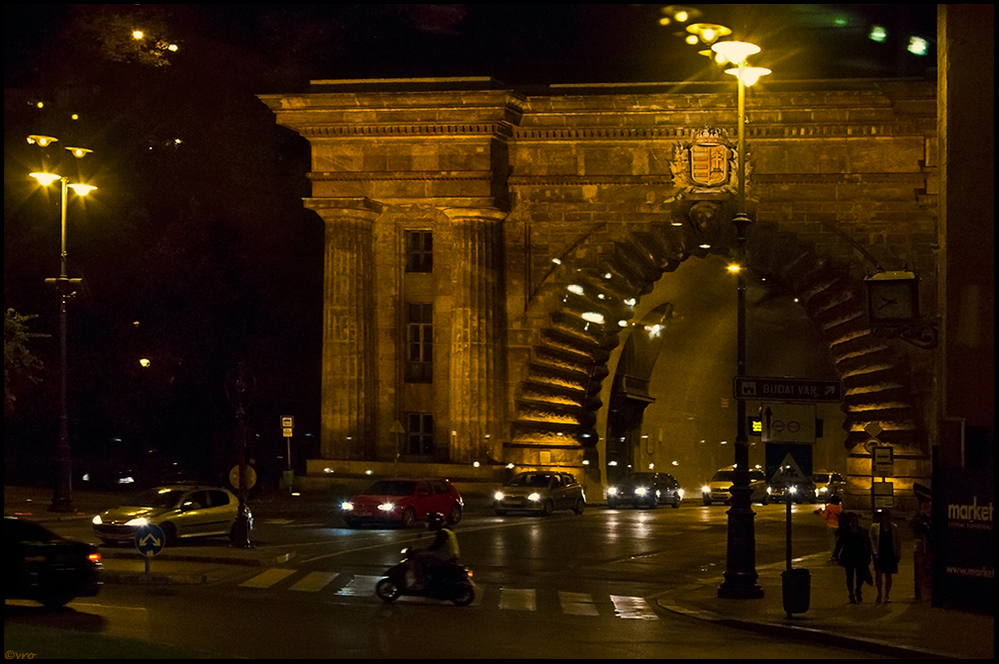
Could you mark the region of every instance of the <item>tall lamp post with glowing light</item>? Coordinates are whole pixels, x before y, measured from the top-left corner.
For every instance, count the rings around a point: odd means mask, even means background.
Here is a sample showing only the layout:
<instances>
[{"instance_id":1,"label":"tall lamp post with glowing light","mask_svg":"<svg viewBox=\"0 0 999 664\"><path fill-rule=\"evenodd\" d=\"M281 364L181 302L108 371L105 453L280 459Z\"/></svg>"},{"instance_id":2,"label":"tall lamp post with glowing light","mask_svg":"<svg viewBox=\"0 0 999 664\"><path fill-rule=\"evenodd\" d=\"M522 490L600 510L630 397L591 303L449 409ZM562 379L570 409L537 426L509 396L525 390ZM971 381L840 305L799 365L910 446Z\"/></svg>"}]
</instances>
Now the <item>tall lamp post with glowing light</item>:
<instances>
[{"instance_id":1,"label":"tall lamp post with glowing light","mask_svg":"<svg viewBox=\"0 0 999 664\"><path fill-rule=\"evenodd\" d=\"M751 489L749 485L749 451L745 400L737 398L737 431L735 443L735 468L731 505L728 515L727 563L723 582L717 591L720 598L758 598L763 596L763 588L757 584L758 575L755 568L755 537L754 514L751 508ZM751 220L746 212L745 187L745 88L756 83L761 76L771 73L769 69L748 66L745 59L761 51L760 47L746 42L726 41L714 43L711 48L719 62L729 62L738 66L725 71L738 79L737 146L737 212L733 219L736 230L738 269L744 266L747 233ZM743 269L737 270L737 377L746 376L747 343L746 338L746 284Z\"/></svg>"},{"instance_id":2,"label":"tall lamp post with glowing light","mask_svg":"<svg viewBox=\"0 0 999 664\"><path fill-rule=\"evenodd\" d=\"M82 279L67 277L67 206L68 190L72 189L78 196L85 196L97 187L81 183L70 183L68 177L50 172L46 169L29 174L45 187L57 181L61 184L61 268L59 277L45 280L55 286L60 297L59 325L60 343L60 394L59 435L56 458L58 467L58 477L54 488L52 503L49 509L54 512L74 512L72 494L72 466L69 430L67 391L68 356L67 341L68 300L75 295L75 289ZM30 135L27 140L31 144L46 149L59 140L50 136ZM80 160L92 151L85 148L68 147L64 149Z\"/></svg>"}]
</instances>

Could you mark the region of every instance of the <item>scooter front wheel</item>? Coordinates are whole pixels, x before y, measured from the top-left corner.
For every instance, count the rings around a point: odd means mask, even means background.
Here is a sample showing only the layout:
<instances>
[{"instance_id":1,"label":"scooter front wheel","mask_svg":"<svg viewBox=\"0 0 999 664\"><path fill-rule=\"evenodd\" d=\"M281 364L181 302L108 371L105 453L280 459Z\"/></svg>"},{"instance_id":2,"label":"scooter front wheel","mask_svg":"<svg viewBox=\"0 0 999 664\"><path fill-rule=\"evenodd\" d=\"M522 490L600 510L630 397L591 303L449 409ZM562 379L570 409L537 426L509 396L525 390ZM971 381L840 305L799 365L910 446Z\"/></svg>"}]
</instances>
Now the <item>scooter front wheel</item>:
<instances>
[{"instance_id":1,"label":"scooter front wheel","mask_svg":"<svg viewBox=\"0 0 999 664\"><path fill-rule=\"evenodd\" d=\"M460 606L467 606L473 602L475 597L474 588L471 583L466 583L459 584L452 599L453 604Z\"/></svg>"},{"instance_id":2,"label":"scooter front wheel","mask_svg":"<svg viewBox=\"0 0 999 664\"><path fill-rule=\"evenodd\" d=\"M388 578L382 578L376 585L375 589L376 595L386 603L392 603L401 595L401 589L395 582Z\"/></svg>"}]
</instances>

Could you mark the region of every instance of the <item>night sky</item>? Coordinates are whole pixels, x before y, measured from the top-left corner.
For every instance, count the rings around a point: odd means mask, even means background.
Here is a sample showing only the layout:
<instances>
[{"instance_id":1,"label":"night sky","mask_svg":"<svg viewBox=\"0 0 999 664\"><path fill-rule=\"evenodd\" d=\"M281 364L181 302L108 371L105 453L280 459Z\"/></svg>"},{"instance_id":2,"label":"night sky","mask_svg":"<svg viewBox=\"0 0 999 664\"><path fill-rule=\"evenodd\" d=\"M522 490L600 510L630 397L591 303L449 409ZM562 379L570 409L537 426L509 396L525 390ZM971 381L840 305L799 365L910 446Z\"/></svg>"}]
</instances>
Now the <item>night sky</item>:
<instances>
[{"instance_id":1,"label":"night sky","mask_svg":"<svg viewBox=\"0 0 999 664\"><path fill-rule=\"evenodd\" d=\"M682 27L659 25L663 5L9 5L5 5L5 176L4 275L5 307L33 316L31 349L44 363L39 383L19 382L17 409L5 416L5 475L21 472L54 439L58 369L57 298L43 280L59 273L58 197L46 196L28 176L40 155L23 139L39 132L95 149L80 165L100 189L84 205L71 199L69 206L69 275L85 277L86 286L70 306L71 437L77 455L91 454L115 437L128 449L157 449L211 465L234 422L223 384L237 361L247 362L259 380L249 419L266 444L279 442L278 415L296 415L296 435L318 425L322 250L322 223L300 205L307 194L308 145L281 127L254 94L305 92L311 79L489 76L518 88L555 83L684 81L723 76L681 40ZM935 65L935 5L698 5L705 13L697 20L730 25L737 36L764 48L752 63L772 68L776 79L923 76ZM929 55L920 58L904 50L911 34L929 39ZM867 38L874 24L888 28L884 43ZM147 31L142 43L126 34L137 26ZM150 368L139 369L141 357L151 358Z\"/></svg>"}]
</instances>

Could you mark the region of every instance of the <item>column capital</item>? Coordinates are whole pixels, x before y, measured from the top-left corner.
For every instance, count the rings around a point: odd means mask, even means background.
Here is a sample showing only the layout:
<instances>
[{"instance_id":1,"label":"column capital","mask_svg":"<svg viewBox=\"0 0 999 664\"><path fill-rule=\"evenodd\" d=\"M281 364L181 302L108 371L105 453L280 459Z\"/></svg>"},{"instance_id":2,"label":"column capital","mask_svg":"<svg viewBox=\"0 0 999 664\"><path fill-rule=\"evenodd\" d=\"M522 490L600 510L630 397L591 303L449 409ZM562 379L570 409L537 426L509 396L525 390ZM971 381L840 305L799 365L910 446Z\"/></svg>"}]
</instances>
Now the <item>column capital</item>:
<instances>
[{"instance_id":1,"label":"column capital","mask_svg":"<svg viewBox=\"0 0 999 664\"><path fill-rule=\"evenodd\" d=\"M444 207L440 211L453 221L461 219L482 219L490 221L499 222L504 221L510 213L493 207Z\"/></svg>"},{"instance_id":2,"label":"column capital","mask_svg":"<svg viewBox=\"0 0 999 664\"><path fill-rule=\"evenodd\" d=\"M369 217L373 220L384 211L386 205L366 197L353 197L351 198L304 198L303 203L305 208L318 212L325 220L337 215Z\"/></svg>"}]
</instances>

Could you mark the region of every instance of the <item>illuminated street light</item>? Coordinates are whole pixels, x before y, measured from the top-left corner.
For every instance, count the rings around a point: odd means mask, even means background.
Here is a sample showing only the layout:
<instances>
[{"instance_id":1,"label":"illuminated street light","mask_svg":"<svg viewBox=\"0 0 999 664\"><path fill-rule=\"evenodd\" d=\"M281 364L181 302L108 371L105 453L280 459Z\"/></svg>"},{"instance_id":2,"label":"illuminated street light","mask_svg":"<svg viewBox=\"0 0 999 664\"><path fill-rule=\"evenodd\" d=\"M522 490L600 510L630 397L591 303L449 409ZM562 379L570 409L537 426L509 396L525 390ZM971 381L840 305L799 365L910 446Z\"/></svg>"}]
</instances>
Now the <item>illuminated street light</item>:
<instances>
[{"instance_id":1,"label":"illuminated street light","mask_svg":"<svg viewBox=\"0 0 999 664\"><path fill-rule=\"evenodd\" d=\"M61 193L61 269L59 277L45 280L55 285L60 296L59 326L60 330L60 396L59 435L57 450L58 479L54 488L52 503L49 509L54 512L74 512L72 494L72 465L69 430L67 391L68 358L67 343L68 300L74 296L76 288L83 279L68 277L66 241L68 190L72 189L78 196L85 196L97 187L81 183L70 183L67 177L44 170L28 174L45 187L59 181ZM29 144L45 148L58 141L55 137L40 135L30 135L27 139ZM81 159L91 152L88 148L68 147L64 148L77 159Z\"/></svg>"},{"instance_id":2,"label":"illuminated street light","mask_svg":"<svg viewBox=\"0 0 999 664\"><path fill-rule=\"evenodd\" d=\"M737 398L737 429L734 450L735 466L732 489L731 508L728 513L727 561L723 584L717 589L720 598L746 599L763 597L763 588L757 583L758 575L755 569L755 537L754 514L750 506L752 490L749 485L749 451L745 400ZM737 165L738 209L733 219L735 227L738 258L737 264L729 268L737 274L737 377L745 377L747 355L746 330L747 316L745 271L738 268L745 264L745 247L750 219L746 212L745 189L745 88L756 83L761 76L771 73L768 69L747 66L746 58L760 52L760 47L746 42L727 41L713 44L711 48L719 62L729 62L737 66L725 72L736 77L738 92L737 133Z\"/></svg>"}]
</instances>

